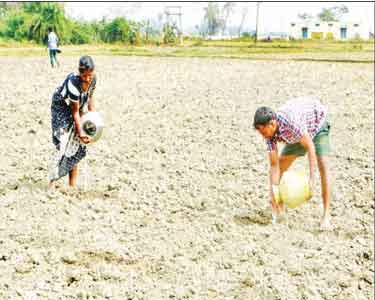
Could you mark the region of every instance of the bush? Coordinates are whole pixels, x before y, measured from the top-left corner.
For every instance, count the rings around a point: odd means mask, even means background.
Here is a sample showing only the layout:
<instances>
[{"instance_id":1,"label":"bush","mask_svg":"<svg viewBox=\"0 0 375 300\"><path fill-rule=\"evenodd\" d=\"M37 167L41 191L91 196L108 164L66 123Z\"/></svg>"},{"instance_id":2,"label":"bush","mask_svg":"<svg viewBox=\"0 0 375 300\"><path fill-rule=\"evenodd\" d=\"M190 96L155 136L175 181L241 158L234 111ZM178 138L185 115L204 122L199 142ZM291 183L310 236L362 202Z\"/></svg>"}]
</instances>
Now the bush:
<instances>
[{"instance_id":1,"label":"bush","mask_svg":"<svg viewBox=\"0 0 375 300\"><path fill-rule=\"evenodd\" d=\"M254 35L252 33L248 32L243 32L241 35L241 37L246 38L252 38Z\"/></svg>"},{"instance_id":2,"label":"bush","mask_svg":"<svg viewBox=\"0 0 375 300\"><path fill-rule=\"evenodd\" d=\"M177 35L175 31L175 28L169 25L165 25L163 29L163 40L164 44L173 44L177 42Z\"/></svg>"},{"instance_id":3,"label":"bush","mask_svg":"<svg viewBox=\"0 0 375 300\"><path fill-rule=\"evenodd\" d=\"M70 39L70 42L73 44L87 44L91 42L92 42L91 35L88 33L80 30L76 28L73 28Z\"/></svg>"},{"instance_id":4,"label":"bush","mask_svg":"<svg viewBox=\"0 0 375 300\"><path fill-rule=\"evenodd\" d=\"M16 40L16 41L20 41L28 38L28 27L26 23L25 16L22 14L16 14L16 13L9 16L8 17L5 22L5 26L6 28L4 33L4 37Z\"/></svg>"},{"instance_id":5,"label":"bush","mask_svg":"<svg viewBox=\"0 0 375 300\"><path fill-rule=\"evenodd\" d=\"M119 42L117 41L133 44L135 44L137 40L137 32L139 31L138 24L134 22L124 19L126 18L118 17L104 27L105 35L105 41L108 42Z\"/></svg>"}]
</instances>

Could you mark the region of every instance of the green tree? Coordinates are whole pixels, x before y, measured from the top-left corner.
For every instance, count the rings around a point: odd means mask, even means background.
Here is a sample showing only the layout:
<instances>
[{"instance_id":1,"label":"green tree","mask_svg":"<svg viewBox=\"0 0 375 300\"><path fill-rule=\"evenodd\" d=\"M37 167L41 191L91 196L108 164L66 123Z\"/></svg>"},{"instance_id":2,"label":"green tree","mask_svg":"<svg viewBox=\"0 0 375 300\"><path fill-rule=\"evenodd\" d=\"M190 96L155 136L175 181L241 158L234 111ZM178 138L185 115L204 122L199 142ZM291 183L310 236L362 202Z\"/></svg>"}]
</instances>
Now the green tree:
<instances>
[{"instance_id":1,"label":"green tree","mask_svg":"<svg viewBox=\"0 0 375 300\"><path fill-rule=\"evenodd\" d=\"M94 36L93 31L93 27L88 23L81 23L76 21L72 23L72 27L71 34L69 39L72 44L88 44L92 42Z\"/></svg>"},{"instance_id":2,"label":"green tree","mask_svg":"<svg viewBox=\"0 0 375 300\"><path fill-rule=\"evenodd\" d=\"M237 5L233 2L226 2L223 7L223 11L222 26L222 33L223 35L227 26L227 23L229 19L231 14L233 13L235 5Z\"/></svg>"},{"instance_id":3,"label":"green tree","mask_svg":"<svg viewBox=\"0 0 375 300\"><path fill-rule=\"evenodd\" d=\"M24 15L26 14L13 12L7 16L5 23L5 29L4 36L7 38L13 39L19 41L26 40L28 36L28 27L26 22L27 18L28 17Z\"/></svg>"},{"instance_id":4,"label":"green tree","mask_svg":"<svg viewBox=\"0 0 375 300\"><path fill-rule=\"evenodd\" d=\"M104 17L99 21L92 21L89 25L91 29L92 35L92 40L97 43L98 42L107 40L106 39L106 34L105 29L108 23L105 17Z\"/></svg>"},{"instance_id":5,"label":"green tree","mask_svg":"<svg viewBox=\"0 0 375 300\"><path fill-rule=\"evenodd\" d=\"M204 26L207 30L207 34L210 35L215 35L220 29L222 25L222 22L220 16L220 12L218 4L214 2L209 2L207 7L203 9L205 10L204 21L205 26Z\"/></svg>"},{"instance_id":6,"label":"green tree","mask_svg":"<svg viewBox=\"0 0 375 300\"><path fill-rule=\"evenodd\" d=\"M133 44L136 42L137 33L139 30L139 26L136 22L129 21L122 17L117 17L107 24L104 29L105 33L105 41L110 42L123 42Z\"/></svg>"},{"instance_id":7,"label":"green tree","mask_svg":"<svg viewBox=\"0 0 375 300\"><path fill-rule=\"evenodd\" d=\"M246 7L244 7L241 12L241 20L238 30L238 36L241 37L241 34L244 22L246 17L248 13L248 8Z\"/></svg>"},{"instance_id":8,"label":"green tree","mask_svg":"<svg viewBox=\"0 0 375 300\"><path fill-rule=\"evenodd\" d=\"M336 6L329 8L323 8L322 13L321 11L318 15L319 20L326 22L339 21L346 12L347 14L349 10L348 9L345 5L340 5L342 6Z\"/></svg>"},{"instance_id":9,"label":"green tree","mask_svg":"<svg viewBox=\"0 0 375 300\"><path fill-rule=\"evenodd\" d=\"M165 24L163 28L163 43L166 44L172 44L177 42L177 36L178 38L176 31L176 27L174 26L168 25L170 24Z\"/></svg>"},{"instance_id":10,"label":"green tree","mask_svg":"<svg viewBox=\"0 0 375 300\"><path fill-rule=\"evenodd\" d=\"M64 11L63 5L58 3L42 2L27 2L23 4L24 12L30 16L29 27L29 39L34 40L41 43L45 41L47 34L47 30L50 26L59 36L60 40L64 40L64 32L68 22L65 16Z\"/></svg>"},{"instance_id":11,"label":"green tree","mask_svg":"<svg viewBox=\"0 0 375 300\"><path fill-rule=\"evenodd\" d=\"M311 14L305 13L301 13L303 14L298 14L298 18L302 19L303 20L308 20L306 21L313 19L313 16Z\"/></svg>"}]
</instances>

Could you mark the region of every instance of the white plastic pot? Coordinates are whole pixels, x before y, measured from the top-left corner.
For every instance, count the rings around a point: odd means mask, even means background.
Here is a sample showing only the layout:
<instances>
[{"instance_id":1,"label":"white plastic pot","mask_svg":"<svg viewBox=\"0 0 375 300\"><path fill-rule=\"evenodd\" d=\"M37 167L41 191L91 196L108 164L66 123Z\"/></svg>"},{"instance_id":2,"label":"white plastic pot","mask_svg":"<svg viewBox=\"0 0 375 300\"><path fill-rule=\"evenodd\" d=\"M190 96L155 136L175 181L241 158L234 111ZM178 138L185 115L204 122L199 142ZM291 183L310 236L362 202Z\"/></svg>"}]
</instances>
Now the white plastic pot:
<instances>
[{"instance_id":1,"label":"white plastic pot","mask_svg":"<svg viewBox=\"0 0 375 300\"><path fill-rule=\"evenodd\" d=\"M104 121L100 113L98 112L89 112L85 114L84 114L81 119L81 129L83 132L83 134L89 136L91 139L90 143L93 143L97 141L101 137L104 127Z\"/></svg>"},{"instance_id":2,"label":"white plastic pot","mask_svg":"<svg viewBox=\"0 0 375 300\"><path fill-rule=\"evenodd\" d=\"M309 178L304 171L294 171L286 171L283 175L280 182L279 189L279 199L289 207L291 208L295 208L299 206L310 199L311 195L309 183Z\"/></svg>"}]
</instances>

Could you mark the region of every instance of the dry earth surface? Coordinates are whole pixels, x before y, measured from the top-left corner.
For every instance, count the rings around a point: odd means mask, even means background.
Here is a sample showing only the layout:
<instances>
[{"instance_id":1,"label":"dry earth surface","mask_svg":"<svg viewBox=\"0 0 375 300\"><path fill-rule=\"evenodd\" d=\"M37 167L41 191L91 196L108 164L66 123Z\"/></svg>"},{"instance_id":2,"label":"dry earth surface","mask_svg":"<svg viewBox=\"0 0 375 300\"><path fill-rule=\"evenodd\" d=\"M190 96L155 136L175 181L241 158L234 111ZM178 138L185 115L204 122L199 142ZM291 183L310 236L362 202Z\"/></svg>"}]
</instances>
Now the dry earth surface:
<instances>
[{"instance_id":1,"label":"dry earth surface","mask_svg":"<svg viewBox=\"0 0 375 300\"><path fill-rule=\"evenodd\" d=\"M0 57L0 133L0 299L115 299L121 300L194 299L198 300L215 299L288 299L363 300L374 299L374 222L373 218L374 126L374 64L181 58L110 57L96 56L98 83L96 93L97 109L104 114L107 126L101 140L90 146L88 156L80 165L78 189L68 189L66 177L60 181L55 191L47 191L47 168L52 147L50 123L50 99L53 91L76 66L79 57L62 57L60 69L51 70L46 57ZM275 226L270 223L267 178L268 165L264 142L251 126L253 115L258 106L267 105L276 108L289 98L303 95L316 95L329 107L333 150L330 160L333 185L332 214L333 230L321 232L318 225L322 212L319 184L311 202L288 212L285 220ZM307 160L303 158L295 164L295 168L307 167Z\"/></svg>"}]
</instances>

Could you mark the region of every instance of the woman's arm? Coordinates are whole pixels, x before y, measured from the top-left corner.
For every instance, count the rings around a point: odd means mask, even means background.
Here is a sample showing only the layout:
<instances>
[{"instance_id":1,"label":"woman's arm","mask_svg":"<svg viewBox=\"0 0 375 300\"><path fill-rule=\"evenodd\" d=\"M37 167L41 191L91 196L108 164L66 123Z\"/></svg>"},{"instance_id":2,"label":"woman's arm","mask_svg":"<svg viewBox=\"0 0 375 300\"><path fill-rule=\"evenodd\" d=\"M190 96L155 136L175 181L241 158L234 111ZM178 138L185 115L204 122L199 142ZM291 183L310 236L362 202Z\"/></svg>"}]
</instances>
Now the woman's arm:
<instances>
[{"instance_id":1,"label":"woman's arm","mask_svg":"<svg viewBox=\"0 0 375 300\"><path fill-rule=\"evenodd\" d=\"M71 101L70 104L71 107L75 130L75 132L79 137L81 132L80 119L79 106L79 102Z\"/></svg>"},{"instance_id":2,"label":"woman's arm","mask_svg":"<svg viewBox=\"0 0 375 300\"><path fill-rule=\"evenodd\" d=\"M92 94L89 98L88 103L88 111L93 112L91 111L95 111L95 103L93 95Z\"/></svg>"},{"instance_id":3,"label":"woman's arm","mask_svg":"<svg viewBox=\"0 0 375 300\"><path fill-rule=\"evenodd\" d=\"M90 137L89 137L85 135L81 135L81 125L80 120L79 103L78 101L76 102L71 101L71 106L74 124L75 132L81 141L86 144L90 142Z\"/></svg>"}]
</instances>

